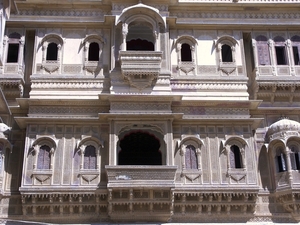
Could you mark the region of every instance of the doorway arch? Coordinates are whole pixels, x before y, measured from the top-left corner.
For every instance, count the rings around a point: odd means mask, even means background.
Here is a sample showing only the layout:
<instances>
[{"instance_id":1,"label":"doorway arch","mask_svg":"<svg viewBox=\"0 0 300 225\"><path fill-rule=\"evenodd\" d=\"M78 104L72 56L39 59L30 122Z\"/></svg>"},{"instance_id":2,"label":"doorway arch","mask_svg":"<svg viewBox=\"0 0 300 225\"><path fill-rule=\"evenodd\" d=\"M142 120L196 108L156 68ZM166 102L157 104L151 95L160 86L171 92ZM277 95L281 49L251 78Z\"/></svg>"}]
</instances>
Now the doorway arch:
<instances>
[{"instance_id":1,"label":"doorway arch","mask_svg":"<svg viewBox=\"0 0 300 225\"><path fill-rule=\"evenodd\" d=\"M145 131L138 130L136 131L132 131L124 136L119 143L120 150L118 154L118 164L121 165L162 165L162 154L160 150L161 145L160 141L156 136Z\"/></svg>"}]
</instances>

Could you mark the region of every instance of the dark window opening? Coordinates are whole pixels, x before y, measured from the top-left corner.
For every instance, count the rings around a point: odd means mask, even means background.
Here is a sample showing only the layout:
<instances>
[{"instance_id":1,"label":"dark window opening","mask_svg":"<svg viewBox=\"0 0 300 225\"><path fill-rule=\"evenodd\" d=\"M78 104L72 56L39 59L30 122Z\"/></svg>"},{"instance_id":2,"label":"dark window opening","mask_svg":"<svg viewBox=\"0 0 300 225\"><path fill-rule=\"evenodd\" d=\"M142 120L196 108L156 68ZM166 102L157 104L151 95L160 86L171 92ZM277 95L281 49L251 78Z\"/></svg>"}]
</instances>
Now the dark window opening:
<instances>
[{"instance_id":1,"label":"dark window opening","mask_svg":"<svg viewBox=\"0 0 300 225\"><path fill-rule=\"evenodd\" d=\"M50 156L51 158L50 151L50 147L46 145L44 145L40 147L38 155L37 165L37 169L50 169Z\"/></svg>"},{"instance_id":2,"label":"dark window opening","mask_svg":"<svg viewBox=\"0 0 300 225\"><path fill-rule=\"evenodd\" d=\"M291 149L290 157L291 165L292 170L300 170L300 155L297 147L296 146L292 146Z\"/></svg>"},{"instance_id":3,"label":"dark window opening","mask_svg":"<svg viewBox=\"0 0 300 225\"><path fill-rule=\"evenodd\" d=\"M300 160L299 162L300 158L299 152L296 152L295 155L296 169L296 170L300 170Z\"/></svg>"},{"instance_id":4,"label":"dark window opening","mask_svg":"<svg viewBox=\"0 0 300 225\"><path fill-rule=\"evenodd\" d=\"M85 148L84 159L84 169L95 169L97 168L96 155L96 150L94 146L93 146L90 145Z\"/></svg>"},{"instance_id":5,"label":"dark window opening","mask_svg":"<svg viewBox=\"0 0 300 225\"><path fill-rule=\"evenodd\" d=\"M90 44L89 47L88 57L88 61L99 61L99 49L100 51L99 44L94 42Z\"/></svg>"},{"instance_id":6,"label":"dark window opening","mask_svg":"<svg viewBox=\"0 0 300 225\"><path fill-rule=\"evenodd\" d=\"M198 169L198 163L196 151L195 147L192 145L188 145L186 148L185 157L185 161L186 169Z\"/></svg>"},{"instance_id":7,"label":"dark window opening","mask_svg":"<svg viewBox=\"0 0 300 225\"><path fill-rule=\"evenodd\" d=\"M232 51L230 46L225 44L223 45L222 46L221 52L222 54L222 62L233 62Z\"/></svg>"},{"instance_id":8,"label":"dark window opening","mask_svg":"<svg viewBox=\"0 0 300 225\"><path fill-rule=\"evenodd\" d=\"M286 165L285 157L284 154L281 153L279 156L275 156L277 157L278 168L278 172L285 172L287 170Z\"/></svg>"},{"instance_id":9,"label":"dark window opening","mask_svg":"<svg viewBox=\"0 0 300 225\"><path fill-rule=\"evenodd\" d=\"M190 62L192 61L192 57L191 48L189 44L184 43L184 44L181 45L181 61Z\"/></svg>"},{"instance_id":10,"label":"dark window opening","mask_svg":"<svg viewBox=\"0 0 300 225\"><path fill-rule=\"evenodd\" d=\"M231 168L243 168L242 165L242 159L239 147L235 145L233 145L232 147L231 145L230 151L231 149L230 154L230 164Z\"/></svg>"},{"instance_id":11,"label":"dark window opening","mask_svg":"<svg viewBox=\"0 0 300 225\"><path fill-rule=\"evenodd\" d=\"M52 61L56 61L58 56L58 47L56 43L50 43L48 46L47 51L46 60Z\"/></svg>"},{"instance_id":12,"label":"dark window opening","mask_svg":"<svg viewBox=\"0 0 300 225\"><path fill-rule=\"evenodd\" d=\"M154 45L153 43L146 40L136 39L128 41L127 42L127 50L138 51L154 51Z\"/></svg>"},{"instance_id":13,"label":"dark window opening","mask_svg":"<svg viewBox=\"0 0 300 225\"><path fill-rule=\"evenodd\" d=\"M10 44L9 43L8 48L7 63L16 63L18 62L19 48L19 44Z\"/></svg>"},{"instance_id":14,"label":"dark window opening","mask_svg":"<svg viewBox=\"0 0 300 225\"><path fill-rule=\"evenodd\" d=\"M158 139L154 136L145 132L139 131L137 132L131 133L125 136L120 142L120 146L121 150L119 153L119 165L162 165L162 157L161 153L159 149L160 147L160 143Z\"/></svg>"},{"instance_id":15,"label":"dark window opening","mask_svg":"<svg viewBox=\"0 0 300 225\"><path fill-rule=\"evenodd\" d=\"M283 46L275 46L276 56L277 61L277 65L286 65L287 62L286 61L285 47Z\"/></svg>"},{"instance_id":16,"label":"dark window opening","mask_svg":"<svg viewBox=\"0 0 300 225\"><path fill-rule=\"evenodd\" d=\"M296 65L300 65L299 52L298 46L293 46L293 50L294 64Z\"/></svg>"}]
</instances>

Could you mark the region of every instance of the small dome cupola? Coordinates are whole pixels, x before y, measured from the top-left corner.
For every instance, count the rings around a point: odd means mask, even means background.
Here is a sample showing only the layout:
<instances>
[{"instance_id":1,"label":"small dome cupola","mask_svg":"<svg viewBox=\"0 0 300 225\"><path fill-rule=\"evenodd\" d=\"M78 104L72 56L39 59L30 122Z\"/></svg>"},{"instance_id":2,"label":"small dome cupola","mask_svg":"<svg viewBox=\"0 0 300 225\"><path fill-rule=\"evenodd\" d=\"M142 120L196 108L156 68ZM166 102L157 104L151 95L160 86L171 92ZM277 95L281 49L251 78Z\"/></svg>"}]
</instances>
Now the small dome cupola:
<instances>
[{"instance_id":1,"label":"small dome cupola","mask_svg":"<svg viewBox=\"0 0 300 225\"><path fill-rule=\"evenodd\" d=\"M269 140L275 139L278 138L282 138L288 136L297 136L299 135L300 127L300 123L296 121L295 121L285 118L282 119L274 123L269 127L267 132L266 135L266 139Z\"/></svg>"}]
</instances>

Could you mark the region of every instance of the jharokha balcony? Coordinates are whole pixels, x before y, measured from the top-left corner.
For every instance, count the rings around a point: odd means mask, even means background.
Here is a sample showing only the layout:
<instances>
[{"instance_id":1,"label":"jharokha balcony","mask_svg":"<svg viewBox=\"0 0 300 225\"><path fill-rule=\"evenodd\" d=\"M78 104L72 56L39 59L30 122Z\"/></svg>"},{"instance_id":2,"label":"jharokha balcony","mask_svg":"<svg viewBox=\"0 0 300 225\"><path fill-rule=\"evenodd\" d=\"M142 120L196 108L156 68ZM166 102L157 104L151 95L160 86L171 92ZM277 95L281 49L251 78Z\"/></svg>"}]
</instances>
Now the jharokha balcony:
<instances>
[{"instance_id":1,"label":"jharokha balcony","mask_svg":"<svg viewBox=\"0 0 300 225\"><path fill-rule=\"evenodd\" d=\"M162 56L162 51L120 51L120 58L122 74L124 79L128 81L130 85L140 89L140 90L152 85L153 81L159 76L161 66Z\"/></svg>"}]
</instances>

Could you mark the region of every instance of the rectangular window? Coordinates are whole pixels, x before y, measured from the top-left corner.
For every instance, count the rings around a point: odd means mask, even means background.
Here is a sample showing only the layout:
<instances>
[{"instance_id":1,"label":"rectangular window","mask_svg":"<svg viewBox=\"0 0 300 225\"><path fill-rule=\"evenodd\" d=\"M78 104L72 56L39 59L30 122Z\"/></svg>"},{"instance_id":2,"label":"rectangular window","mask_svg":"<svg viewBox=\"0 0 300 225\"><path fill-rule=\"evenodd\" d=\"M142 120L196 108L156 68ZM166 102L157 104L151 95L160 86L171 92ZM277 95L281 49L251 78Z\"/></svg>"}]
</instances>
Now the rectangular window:
<instances>
[{"instance_id":1,"label":"rectangular window","mask_svg":"<svg viewBox=\"0 0 300 225\"><path fill-rule=\"evenodd\" d=\"M299 50L298 46L293 46L293 53L294 61L294 65L300 65L299 54Z\"/></svg>"},{"instance_id":2,"label":"rectangular window","mask_svg":"<svg viewBox=\"0 0 300 225\"><path fill-rule=\"evenodd\" d=\"M285 47L283 46L275 46L276 56L277 61L277 65L287 65L285 50Z\"/></svg>"},{"instance_id":3,"label":"rectangular window","mask_svg":"<svg viewBox=\"0 0 300 225\"><path fill-rule=\"evenodd\" d=\"M7 63L17 63L18 61L19 48L19 44L9 44L8 48Z\"/></svg>"}]
</instances>

